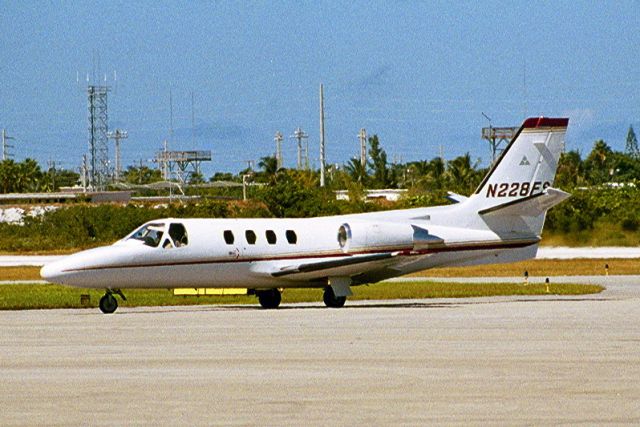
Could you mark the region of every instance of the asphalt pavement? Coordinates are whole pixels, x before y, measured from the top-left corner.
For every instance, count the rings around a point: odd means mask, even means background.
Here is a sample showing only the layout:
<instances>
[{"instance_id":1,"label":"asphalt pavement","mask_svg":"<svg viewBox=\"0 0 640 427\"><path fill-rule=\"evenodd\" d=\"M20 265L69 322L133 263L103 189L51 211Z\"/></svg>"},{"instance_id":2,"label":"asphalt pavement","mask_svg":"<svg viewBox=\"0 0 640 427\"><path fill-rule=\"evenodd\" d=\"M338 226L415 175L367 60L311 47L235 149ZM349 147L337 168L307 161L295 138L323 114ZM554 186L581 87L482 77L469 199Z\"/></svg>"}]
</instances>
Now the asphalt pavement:
<instances>
[{"instance_id":1,"label":"asphalt pavement","mask_svg":"<svg viewBox=\"0 0 640 427\"><path fill-rule=\"evenodd\" d=\"M263 310L255 306L216 306L137 308L122 307L113 315L101 315L97 309L17 311L0 312L0 424L5 425L185 425L454 425L523 424L534 425L581 424L640 424L640 286L615 277L602 294L571 297L554 296L348 302L343 309L327 309L320 303L286 305L277 310Z\"/></svg>"}]
</instances>

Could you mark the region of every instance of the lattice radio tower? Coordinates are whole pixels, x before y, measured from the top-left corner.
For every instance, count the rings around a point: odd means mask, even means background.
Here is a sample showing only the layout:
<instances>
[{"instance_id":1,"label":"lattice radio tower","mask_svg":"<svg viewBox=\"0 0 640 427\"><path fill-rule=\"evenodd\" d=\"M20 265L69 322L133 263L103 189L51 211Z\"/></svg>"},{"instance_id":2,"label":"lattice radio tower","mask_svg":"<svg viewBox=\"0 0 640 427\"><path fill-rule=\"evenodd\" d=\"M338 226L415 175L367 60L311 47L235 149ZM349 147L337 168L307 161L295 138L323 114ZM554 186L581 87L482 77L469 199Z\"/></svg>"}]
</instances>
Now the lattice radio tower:
<instances>
[{"instance_id":1,"label":"lattice radio tower","mask_svg":"<svg viewBox=\"0 0 640 427\"><path fill-rule=\"evenodd\" d=\"M104 190L108 182L110 174L108 144L108 124L107 101L107 95L110 90L109 86L88 85L87 91L88 97L88 120L90 160L90 168L89 172L90 184L93 190Z\"/></svg>"}]
</instances>

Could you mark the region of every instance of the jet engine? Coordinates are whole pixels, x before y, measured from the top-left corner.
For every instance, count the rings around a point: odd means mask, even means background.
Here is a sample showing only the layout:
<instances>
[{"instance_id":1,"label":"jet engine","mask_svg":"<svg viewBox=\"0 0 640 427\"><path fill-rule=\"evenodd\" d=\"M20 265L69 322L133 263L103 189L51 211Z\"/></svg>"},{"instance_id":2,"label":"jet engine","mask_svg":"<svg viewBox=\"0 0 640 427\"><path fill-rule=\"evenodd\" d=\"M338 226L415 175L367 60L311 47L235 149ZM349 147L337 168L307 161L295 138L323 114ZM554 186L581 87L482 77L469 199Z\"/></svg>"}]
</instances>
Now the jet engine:
<instances>
[{"instance_id":1,"label":"jet engine","mask_svg":"<svg viewBox=\"0 0 640 427\"><path fill-rule=\"evenodd\" d=\"M397 251L422 249L434 244L442 243L442 239L435 236L430 235L427 230L418 226L406 223L380 222L364 222L358 222L344 223L338 228L337 237L338 243L343 252L348 253L379 251Z\"/></svg>"}]
</instances>

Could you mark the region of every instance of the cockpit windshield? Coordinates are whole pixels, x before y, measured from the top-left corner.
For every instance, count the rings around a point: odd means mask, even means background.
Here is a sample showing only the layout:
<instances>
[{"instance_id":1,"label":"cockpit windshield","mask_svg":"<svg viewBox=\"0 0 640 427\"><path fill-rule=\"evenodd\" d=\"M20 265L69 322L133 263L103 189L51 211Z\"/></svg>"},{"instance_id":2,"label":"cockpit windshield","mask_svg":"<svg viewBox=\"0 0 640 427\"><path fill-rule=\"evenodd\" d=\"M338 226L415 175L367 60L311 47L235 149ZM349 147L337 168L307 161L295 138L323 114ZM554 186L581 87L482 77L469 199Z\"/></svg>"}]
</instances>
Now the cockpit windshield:
<instances>
[{"instance_id":1,"label":"cockpit windshield","mask_svg":"<svg viewBox=\"0 0 640 427\"><path fill-rule=\"evenodd\" d=\"M144 242L144 244L153 247L157 247L161 242L165 227L165 224L161 223L151 223L142 227L133 234L130 238L131 239L139 240Z\"/></svg>"}]
</instances>

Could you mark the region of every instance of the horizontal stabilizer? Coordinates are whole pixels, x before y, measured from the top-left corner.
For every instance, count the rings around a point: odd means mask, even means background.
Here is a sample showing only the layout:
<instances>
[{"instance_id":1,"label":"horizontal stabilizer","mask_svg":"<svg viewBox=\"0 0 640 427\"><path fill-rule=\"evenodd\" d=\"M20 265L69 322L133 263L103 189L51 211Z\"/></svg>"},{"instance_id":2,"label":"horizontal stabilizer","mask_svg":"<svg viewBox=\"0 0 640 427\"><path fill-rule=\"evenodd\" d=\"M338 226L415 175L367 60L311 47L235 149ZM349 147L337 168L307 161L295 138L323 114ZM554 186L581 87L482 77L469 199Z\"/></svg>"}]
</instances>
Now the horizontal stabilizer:
<instances>
[{"instance_id":1,"label":"horizontal stabilizer","mask_svg":"<svg viewBox=\"0 0 640 427\"><path fill-rule=\"evenodd\" d=\"M453 203L460 203L468 199L468 197L449 191L448 191L446 196L445 197L445 198Z\"/></svg>"},{"instance_id":2,"label":"horizontal stabilizer","mask_svg":"<svg viewBox=\"0 0 640 427\"><path fill-rule=\"evenodd\" d=\"M479 211L479 215L495 215L535 217L544 213L549 209L571 196L570 194L558 189L550 187L543 192L527 197L509 202Z\"/></svg>"},{"instance_id":3,"label":"horizontal stabilizer","mask_svg":"<svg viewBox=\"0 0 640 427\"><path fill-rule=\"evenodd\" d=\"M314 262L305 263L281 268L278 271L270 273L272 277L280 277L294 274L305 273L327 270L381 260L389 259L396 255L395 253L382 253L377 254L358 256L351 256L335 260Z\"/></svg>"}]
</instances>

